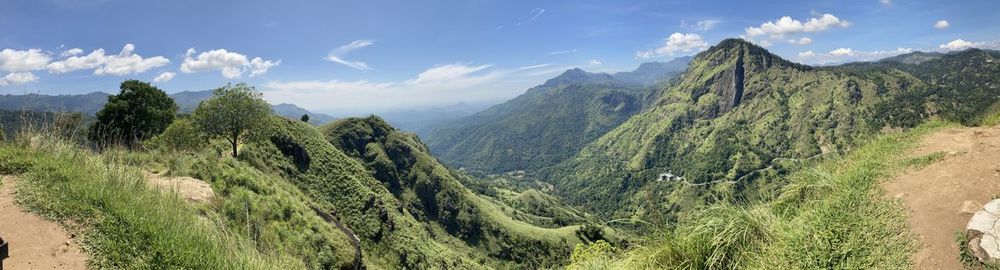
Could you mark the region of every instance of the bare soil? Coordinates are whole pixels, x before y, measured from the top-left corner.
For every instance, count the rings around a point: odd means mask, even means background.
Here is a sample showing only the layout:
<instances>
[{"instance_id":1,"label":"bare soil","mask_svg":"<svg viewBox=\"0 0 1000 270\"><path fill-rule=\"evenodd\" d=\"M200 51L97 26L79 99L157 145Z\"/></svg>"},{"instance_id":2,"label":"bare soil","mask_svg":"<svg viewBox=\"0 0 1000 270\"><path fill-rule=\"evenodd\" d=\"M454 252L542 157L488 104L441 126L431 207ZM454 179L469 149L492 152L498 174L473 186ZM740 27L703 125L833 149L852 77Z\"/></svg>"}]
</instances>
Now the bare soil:
<instances>
[{"instance_id":1,"label":"bare soil","mask_svg":"<svg viewBox=\"0 0 1000 270\"><path fill-rule=\"evenodd\" d=\"M208 203L214 198L214 194L213 190L209 184L201 180L189 177L173 177L150 173L146 173L146 177L149 181L149 185L160 190L176 192L181 198L190 203Z\"/></svg>"},{"instance_id":2,"label":"bare soil","mask_svg":"<svg viewBox=\"0 0 1000 270\"><path fill-rule=\"evenodd\" d=\"M2 183L0 187L0 236L9 243L9 258L3 261L4 267L8 269L86 269L86 262L88 258L79 247L77 238L58 223L45 219L26 211L16 204L14 197L15 178L11 176L0 176Z\"/></svg>"},{"instance_id":3,"label":"bare soil","mask_svg":"<svg viewBox=\"0 0 1000 270\"><path fill-rule=\"evenodd\" d=\"M912 158L940 152L946 153L944 159L922 168L904 173L882 184L888 196L899 198L912 211L908 221L912 231L918 235L922 247L912 258L915 269L964 269L959 259L959 250L955 238L955 232L964 232L966 225L974 212L982 208L982 204L991 201L993 196L1000 193L1000 127L987 128L953 128L937 132L924 138L919 147L910 153L901 153Z\"/></svg>"}]
</instances>

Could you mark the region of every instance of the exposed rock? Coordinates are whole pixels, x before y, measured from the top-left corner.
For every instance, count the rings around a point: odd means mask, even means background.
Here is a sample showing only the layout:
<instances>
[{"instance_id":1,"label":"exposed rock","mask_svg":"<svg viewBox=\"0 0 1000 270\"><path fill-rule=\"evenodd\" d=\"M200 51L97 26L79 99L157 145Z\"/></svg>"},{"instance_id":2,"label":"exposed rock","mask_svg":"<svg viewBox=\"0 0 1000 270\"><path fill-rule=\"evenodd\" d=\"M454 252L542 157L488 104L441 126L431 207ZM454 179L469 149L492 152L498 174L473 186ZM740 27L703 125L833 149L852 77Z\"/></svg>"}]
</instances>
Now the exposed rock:
<instances>
[{"instance_id":1,"label":"exposed rock","mask_svg":"<svg viewBox=\"0 0 1000 270\"><path fill-rule=\"evenodd\" d=\"M213 190L209 184L201 180L189 177L173 177L150 173L146 173L146 177L150 186L156 189L175 192L186 201L192 203L208 203L215 197Z\"/></svg>"},{"instance_id":2,"label":"exposed rock","mask_svg":"<svg viewBox=\"0 0 1000 270\"><path fill-rule=\"evenodd\" d=\"M1000 199L995 199L986 204L981 210L975 213L969 221L966 227L966 233L968 241L968 246L976 258L983 262L1000 262L1000 242L998 238L1000 234L1000 226L997 226L997 222L1000 221L1000 216L996 215L1000 212Z\"/></svg>"}]
</instances>

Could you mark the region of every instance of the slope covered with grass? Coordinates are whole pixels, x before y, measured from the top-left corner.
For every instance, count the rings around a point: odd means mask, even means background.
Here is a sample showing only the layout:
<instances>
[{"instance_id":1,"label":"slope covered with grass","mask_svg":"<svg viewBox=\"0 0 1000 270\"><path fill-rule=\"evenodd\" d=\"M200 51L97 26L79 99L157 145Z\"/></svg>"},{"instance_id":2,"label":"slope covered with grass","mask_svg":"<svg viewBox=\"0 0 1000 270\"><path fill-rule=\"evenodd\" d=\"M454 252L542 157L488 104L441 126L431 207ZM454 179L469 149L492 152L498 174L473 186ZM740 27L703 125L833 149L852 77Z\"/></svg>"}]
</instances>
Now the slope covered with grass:
<instances>
[{"instance_id":1,"label":"slope covered with grass","mask_svg":"<svg viewBox=\"0 0 1000 270\"><path fill-rule=\"evenodd\" d=\"M434 238L454 238L441 241L458 242L505 264L487 264L493 267L550 267L561 264L568 256L571 247L581 241L576 234L578 226L551 228L538 227L515 218L503 210L510 208L502 202L473 193L462 184L458 172L447 169L431 156L427 148L415 135L402 132L390 126L380 118L373 116L366 118L352 118L339 120L320 128L331 144L359 161L372 171L373 175L398 201L401 207L430 231L444 231L447 237L439 236Z\"/></svg>"},{"instance_id":2,"label":"slope covered with grass","mask_svg":"<svg viewBox=\"0 0 1000 270\"><path fill-rule=\"evenodd\" d=\"M899 153L914 148L921 136L949 125L941 122L932 122L906 132L880 136L846 155L826 158L785 177L788 184L776 192L751 204L728 198L682 220L672 229L664 230L633 249L617 252L613 249L579 248L569 269L848 269L901 269L910 265L910 256L917 246L916 237L908 232L905 210L902 205L884 195L878 183L903 170L920 164L921 157L910 160L900 158Z\"/></svg>"},{"instance_id":3,"label":"slope covered with grass","mask_svg":"<svg viewBox=\"0 0 1000 270\"><path fill-rule=\"evenodd\" d=\"M686 72L673 84L664 89L653 107L635 116L585 147L575 156L551 168L537 177L553 182L559 195L569 203L585 206L588 211L608 217L641 217L668 224L722 197L731 196L747 200L781 188L784 182L775 176L799 165L799 160L852 151L856 143L863 142L884 128L912 126L934 116L960 121L998 100L1000 77L990 71L996 68L995 53L954 54L915 65L892 63L817 68L792 63L746 41L729 39L696 56ZM966 72L987 75L959 75L930 66L963 62L973 67ZM682 176L688 184L678 181L656 181L663 172ZM978 100L970 101L948 93L974 93Z\"/></svg>"}]
</instances>

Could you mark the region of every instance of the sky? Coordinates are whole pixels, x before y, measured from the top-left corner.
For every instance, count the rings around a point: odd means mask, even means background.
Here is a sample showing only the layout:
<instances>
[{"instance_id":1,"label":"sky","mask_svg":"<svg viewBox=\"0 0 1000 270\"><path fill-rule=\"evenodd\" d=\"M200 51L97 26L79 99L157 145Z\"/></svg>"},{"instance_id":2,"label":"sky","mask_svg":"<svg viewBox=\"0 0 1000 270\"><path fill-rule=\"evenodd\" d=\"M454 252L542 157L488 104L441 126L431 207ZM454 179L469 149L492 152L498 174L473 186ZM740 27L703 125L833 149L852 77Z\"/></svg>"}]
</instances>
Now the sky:
<instances>
[{"instance_id":1,"label":"sky","mask_svg":"<svg viewBox=\"0 0 1000 270\"><path fill-rule=\"evenodd\" d=\"M0 0L0 94L79 94L97 91L115 93L121 80L134 79L149 81L167 93L214 89L230 83L246 82L256 86L270 103L292 103L311 110L338 113L365 113L451 105L459 103L497 103L514 97L565 70L577 67L593 72L630 71L643 62L662 61L698 53L726 38L745 38L789 60L816 65L872 60L913 51L952 51L972 47L1000 49L1000 1L927 1L899 0L813 1L509 1L505 0L431 1L226 1Z\"/></svg>"}]
</instances>

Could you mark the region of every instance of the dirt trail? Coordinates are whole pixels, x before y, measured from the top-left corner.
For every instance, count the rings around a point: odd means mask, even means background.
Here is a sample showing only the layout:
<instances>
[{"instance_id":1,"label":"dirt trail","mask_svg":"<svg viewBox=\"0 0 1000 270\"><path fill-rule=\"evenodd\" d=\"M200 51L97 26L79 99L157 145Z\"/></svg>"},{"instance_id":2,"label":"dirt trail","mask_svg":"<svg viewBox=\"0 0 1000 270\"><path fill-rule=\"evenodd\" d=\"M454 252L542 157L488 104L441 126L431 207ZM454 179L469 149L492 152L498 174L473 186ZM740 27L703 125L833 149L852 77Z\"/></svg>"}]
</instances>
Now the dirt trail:
<instances>
[{"instance_id":1,"label":"dirt trail","mask_svg":"<svg viewBox=\"0 0 1000 270\"><path fill-rule=\"evenodd\" d=\"M953 233L963 231L972 214L977 211L996 194L1000 194L1000 127L988 128L954 128L940 131L925 137L918 148L907 156L917 157L938 152L947 153L944 159L921 169L905 173L882 185L887 195L902 199L912 212L909 221L912 231L920 236L921 248L912 258L916 269L963 269L962 265L958 258L959 251Z\"/></svg>"},{"instance_id":2,"label":"dirt trail","mask_svg":"<svg viewBox=\"0 0 1000 270\"><path fill-rule=\"evenodd\" d=\"M5 269L86 269L87 256L81 251L77 244L74 236L70 234L58 223L46 220L24 210L15 204L13 193L15 182L13 176L0 176L2 183L0 187L0 236L9 242L9 258L3 261Z\"/></svg>"}]
</instances>

